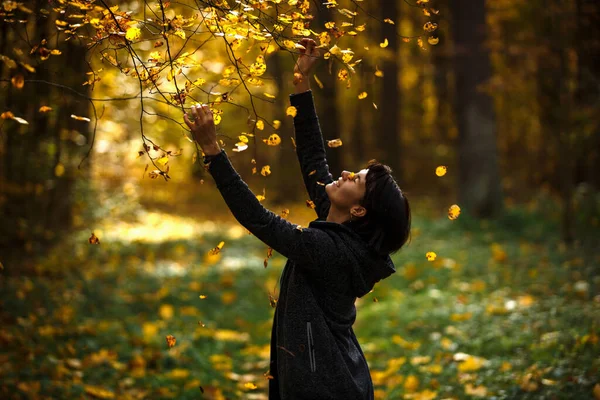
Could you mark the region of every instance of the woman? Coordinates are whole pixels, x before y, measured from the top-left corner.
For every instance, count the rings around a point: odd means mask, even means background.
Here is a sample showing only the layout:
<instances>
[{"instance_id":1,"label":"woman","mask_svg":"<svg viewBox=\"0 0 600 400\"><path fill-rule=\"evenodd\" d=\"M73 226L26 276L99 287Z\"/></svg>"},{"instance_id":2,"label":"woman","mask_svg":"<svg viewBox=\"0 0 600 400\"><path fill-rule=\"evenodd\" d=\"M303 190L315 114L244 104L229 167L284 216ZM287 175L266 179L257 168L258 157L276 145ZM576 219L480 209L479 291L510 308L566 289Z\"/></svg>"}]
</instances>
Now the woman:
<instances>
[{"instance_id":1,"label":"woman","mask_svg":"<svg viewBox=\"0 0 600 400\"><path fill-rule=\"evenodd\" d=\"M298 156L307 190L316 207L318 218L304 230L264 208L233 168L225 152L218 145L212 116L207 106L192 106L193 122L185 114L184 119L205 154L205 162L229 208L238 221L258 238L288 259L282 274L280 294L275 313L271 338L271 379L269 383L269 399L374 399L373 386L365 357L352 329L356 316L355 300L371 291L375 283L395 272L395 267L389 256L404 245L410 233L410 205L391 175L389 167L373 162L358 173L343 171L341 177L334 182L326 164L324 145L309 85L308 73L320 55L312 38L299 41L304 46L295 66L295 94L290 95L291 104L298 110L294 120Z\"/></svg>"}]
</instances>

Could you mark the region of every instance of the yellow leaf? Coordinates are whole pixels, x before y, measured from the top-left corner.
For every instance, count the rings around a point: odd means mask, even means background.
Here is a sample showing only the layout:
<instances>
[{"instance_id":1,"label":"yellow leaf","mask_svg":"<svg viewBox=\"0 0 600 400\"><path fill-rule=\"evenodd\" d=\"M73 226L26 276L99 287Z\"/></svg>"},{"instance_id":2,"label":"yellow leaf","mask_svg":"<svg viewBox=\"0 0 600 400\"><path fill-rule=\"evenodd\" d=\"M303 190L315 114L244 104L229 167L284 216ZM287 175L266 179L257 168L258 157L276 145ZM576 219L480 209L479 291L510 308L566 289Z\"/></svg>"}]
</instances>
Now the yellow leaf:
<instances>
[{"instance_id":1,"label":"yellow leaf","mask_svg":"<svg viewBox=\"0 0 600 400\"><path fill-rule=\"evenodd\" d=\"M297 109L293 106L288 106L286 110L286 115L293 117L295 117L297 114Z\"/></svg>"},{"instance_id":2,"label":"yellow leaf","mask_svg":"<svg viewBox=\"0 0 600 400\"><path fill-rule=\"evenodd\" d=\"M427 252L426 255L427 260L430 261L430 262L435 260L437 255L436 254L435 252L429 251L431 252Z\"/></svg>"},{"instance_id":3,"label":"yellow leaf","mask_svg":"<svg viewBox=\"0 0 600 400\"><path fill-rule=\"evenodd\" d=\"M72 118L76 120L88 122L92 121L88 118L86 117L83 117L72 114L71 117Z\"/></svg>"},{"instance_id":4,"label":"yellow leaf","mask_svg":"<svg viewBox=\"0 0 600 400\"><path fill-rule=\"evenodd\" d=\"M460 214L460 207L457 205L455 204L451 206L450 207L448 211L448 218L451 220L456 220Z\"/></svg>"},{"instance_id":5,"label":"yellow leaf","mask_svg":"<svg viewBox=\"0 0 600 400\"><path fill-rule=\"evenodd\" d=\"M261 171L261 175L265 176L265 177L271 174L270 166L268 165L266 165L262 167Z\"/></svg>"},{"instance_id":6,"label":"yellow leaf","mask_svg":"<svg viewBox=\"0 0 600 400\"><path fill-rule=\"evenodd\" d=\"M157 162L163 166L164 166L168 163L169 159L166 155L158 159Z\"/></svg>"},{"instance_id":7,"label":"yellow leaf","mask_svg":"<svg viewBox=\"0 0 600 400\"><path fill-rule=\"evenodd\" d=\"M126 34L125 36L127 40L132 41L139 39L141 36L141 31L139 28L135 27L130 27L132 28L127 29Z\"/></svg>"},{"instance_id":8,"label":"yellow leaf","mask_svg":"<svg viewBox=\"0 0 600 400\"><path fill-rule=\"evenodd\" d=\"M334 139L332 140L328 140L327 143L330 148L334 148L342 146L342 144L343 144L341 139Z\"/></svg>"},{"instance_id":9,"label":"yellow leaf","mask_svg":"<svg viewBox=\"0 0 600 400\"><path fill-rule=\"evenodd\" d=\"M469 383L465 385L465 393L472 396L479 397L486 397L487 395L487 388L483 385L476 387Z\"/></svg>"},{"instance_id":10,"label":"yellow leaf","mask_svg":"<svg viewBox=\"0 0 600 400\"><path fill-rule=\"evenodd\" d=\"M368 96L367 92L362 92L358 95L358 99L362 99L361 100L366 98Z\"/></svg>"},{"instance_id":11,"label":"yellow leaf","mask_svg":"<svg viewBox=\"0 0 600 400\"><path fill-rule=\"evenodd\" d=\"M447 167L445 166L438 166L435 172L438 177L441 177L445 175L447 171Z\"/></svg>"},{"instance_id":12,"label":"yellow leaf","mask_svg":"<svg viewBox=\"0 0 600 400\"><path fill-rule=\"evenodd\" d=\"M394 25L395 24L394 21L388 18L386 18L385 17L384 22Z\"/></svg>"},{"instance_id":13,"label":"yellow leaf","mask_svg":"<svg viewBox=\"0 0 600 400\"><path fill-rule=\"evenodd\" d=\"M264 96L268 98L275 99L276 97L276 96L265 92L262 94L266 95Z\"/></svg>"},{"instance_id":14,"label":"yellow leaf","mask_svg":"<svg viewBox=\"0 0 600 400\"><path fill-rule=\"evenodd\" d=\"M348 79L349 73L347 69L342 68L342 69L339 70L337 76L339 81L344 81Z\"/></svg>"},{"instance_id":15,"label":"yellow leaf","mask_svg":"<svg viewBox=\"0 0 600 400\"><path fill-rule=\"evenodd\" d=\"M95 398L102 399L114 399L115 397L114 393L111 391L107 389L105 389L101 387L89 385L84 385L84 389L85 393Z\"/></svg>"},{"instance_id":16,"label":"yellow leaf","mask_svg":"<svg viewBox=\"0 0 600 400\"><path fill-rule=\"evenodd\" d=\"M52 108L47 106L42 106L39 108L39 112L48 112L52 110Z\"/></svg>"},{"instance_id":17,"label":"yellow leaf","mask_svg":"<svg viewBox=\"0 0 600 400\"><path fill-rule=\"evenodd\" d=\"M388 46L388 42L387 38L385 38L383 43L380 43L380 47L382 48L386 48Z\"/></svg>"},{"instance_id":18,"label":"yellow leaf","mask_svg":"<svg viewBox=\"0 0 600 400\"><path fill-rule=\"evenodd\" d=\"M54 172L55 176L60 177L64 175L65 169L64 165L62 163L58 163L55 167Z\"/></svg>"},{"instance_id":19,"label":"yellow leaf","mask_svg":"<svg viewBox=\"0 0 600 400\"><path fill-rule=\"evenodd\" d=\"M186 35L184 30L179 29L175 31L174 34L184 40L186 39Z\"/></svg>"},{"instance_id":20,"label":"yellow leaf","mask_svg":"<svg viewBox=\"0 0 600 400\"><path fill-rule=\"evenodd\" d=\"M11 82L14 87L18 89L22 89L24 85L24 79L23 75L19 74L17 75L16 75L11 78Z\"/></svg>"},{"instance_id":21,"label":"yellow leaf","mask_svg":"<svg viewBox=\"0 0 600 400\"><path fill-rule=\"evenodd\" d=\"M209 251L209 255L214 255L219 254L223 247L225 243L224 241L221 241L217 246Z\"/></svg>"},{"instance_id":22,"label":"yellow leaf","mask_svg":"<svg viewBox=\"0 0 600 400\"><path fill-rule=\"evenodd\" d=\"M169 348L171 348L175 346L176 342L176 338L172 335L168 335L167 337L166 335L166 341Z\"/></svg>"},{"instance_id":23,"label":"yellow leaf","mask_svg":"<svg viewBox=\"0 0 600 400\"><path fill-rule=\"evenodd\" d=\"M427 32L432 32L436 30L437 28L437 24L429 21L424 24L423 29Z\"/></svg>"},{"instance_id":24,"label":"yellow leaf","mask_svg":"<svg viewBox=\"0 0 600 400\"><path fill-rule=\"evenodd\" d=\"M266 192L264 188L263 189L263 194L261 195L256 195L256 199L257 198L259 202L265 200L266 198Z\"/></svg>"},{"instance_id":25,"label":"yellow leaf","mask_svg":"<svg viewBox=\"0 0 600 400\"><path fill-rule=\"evenodd\" d=\"M202 299L206 299L207 296L205 295L200 295L199 298Z\"/></svg>"},{"instance_id":26,"label":"yellow leaf","mask_svg":"<svg viewBox=\"0 0 600 400\"><path fill-rule=\"evenodd\" d=\"M276 146L280 144L281 143L281 139L279 135L275 133L273 134L271 134L267 139L263 139L263 142L270 146Z\"/></svg>"},{"instance_id":27,"label":"yellow leaf","mask_svg":"<svg viewBox=\"0 0 600 400\"><path fill-rule=\"evenodd\" d=\"M258 120L256 123L256 128L260 130L263 130L264 128L264 122L262 120Z\"/></svg>"},{"instance_id":28,"label":"yellow leaf","mask_svg":"<svg viewBox=\"0 0 600 400\"><path fill-rule=\"evenodd\" d=\"M160 306L159 310L159 314L162 319L169 320L173 317L174 313L174 307L168 304L164 304Z\"/></svg>"},{"instance_id":29,"label":"yellow leaf","mask_svg":"<svg viewBox=\"0 0 600 400\"><path fill-rule=\"evenodd\" d=\"M486 360L482 358L470 355L467 355L466 359L458 365L458 370L461 372L473 372L478 370L482 368L486 362Z\"/></svg>"},{"instance_id":30,"label":"yellow leaf","mask_svg":"<svg viewBox=\"0 0 600 400\"><path fill-rule=\"evenodd\" d=\"M257 388L258 387L254 384L250 382L248 382L244 384L244 387L248 389L253 390Z\"/></svg>"},{"instance_id":31,"label":"yellow leaf","mask_svg":"<svg viewBox=\"0 0 600 400\"><path fill-rule=\"evenodd\" d=\"M376 71L374 72L375 76L379 77L383 77L384 75L383 71L379 70L377 65L376 67Z\"/></svg>"},{"instance_id":32,"label":"yellow leaf","mask_svg":"<svg viewBox=\"0 0 600 400\"><path fill-rule=\"evenodd\" d=\"M415 392L418 388L420 383L418 378L414 375L409 375L406 379L404 383L404 389L409 392Z\"/></svg>"},{"instance_id":33,"label":"yellow leaf","mask_svg":"<svg viewBox=\"0 0 600 400\"><path fill-rule=\"evenodd\" d=\"M274 129L279 129L281 125L281 121L279 120L273 120L272 126L273 124Z\"/></svg>"},{"instance_id":34,"label":"yellow leaf","mask_svg":"<svg viewBox=\"0 0 600 400\"><path fill-rule=\"evenodd\" d=\"M320 80L316 74L314 74L313 77L315 81L321 90L322 88L323 90L324 85L323 84Z\"/></svg>"},{"instance_id":35,"label":"yellow leaf","mask_svg":"<svg viewBox=\"0 0 600 400\"><path fill-rule=\"evenodd\" d=\"M175 368L168 374L170 378L179 379L185 379L189 377L190 373L190 371L185 369L179 368Z\"/></svg>"},{"instance_id":36,"label":"yellow leaf","mask_svg":"<svg viewBox=\"0 0 600 400\"><path fill-rule=\"evenodd\" d=\"M438 37L430 36L428 39L428 43L431 45L437 45L439 43L439 39Z\"/></svg>"}]
</instances>

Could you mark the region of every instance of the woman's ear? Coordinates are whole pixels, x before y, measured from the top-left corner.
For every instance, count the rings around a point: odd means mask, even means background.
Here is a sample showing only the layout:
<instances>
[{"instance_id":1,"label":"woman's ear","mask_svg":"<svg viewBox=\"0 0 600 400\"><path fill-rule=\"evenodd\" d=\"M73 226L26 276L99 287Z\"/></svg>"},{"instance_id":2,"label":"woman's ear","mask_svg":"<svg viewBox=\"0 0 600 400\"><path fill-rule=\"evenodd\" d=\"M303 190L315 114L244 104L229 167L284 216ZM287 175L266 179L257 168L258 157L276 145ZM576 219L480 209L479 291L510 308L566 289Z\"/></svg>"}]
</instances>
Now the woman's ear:
<instances>
[{"instance_id":1,"label":"woman's ear","mask_svg":"<svg viewBox=\"0 0 600 400\"><path fill-rule=\"evenodd\" d=\"M365 208L361 206L356 206L352 207L350 212L351 214L352 215L356 217L363 217L365 216L367 212L366 208Z\"/></svg>"}]
</instances>

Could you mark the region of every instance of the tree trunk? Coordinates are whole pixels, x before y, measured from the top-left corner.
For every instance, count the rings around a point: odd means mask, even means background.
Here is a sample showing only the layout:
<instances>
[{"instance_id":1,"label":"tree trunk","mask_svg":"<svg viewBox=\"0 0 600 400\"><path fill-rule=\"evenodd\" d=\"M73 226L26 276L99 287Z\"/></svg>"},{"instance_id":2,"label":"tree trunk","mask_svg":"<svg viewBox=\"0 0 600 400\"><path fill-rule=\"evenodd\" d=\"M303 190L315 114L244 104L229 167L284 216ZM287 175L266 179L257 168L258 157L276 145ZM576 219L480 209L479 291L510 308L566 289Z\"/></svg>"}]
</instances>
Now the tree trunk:
<instances>
[{"instance_id":1,"label":"tree trunk","mask_svg":"<svg viewBox=\"0 0 600 400\"><path fill-rule=\"evenodd\" d=\"M486 37L485 0L458 0L453 3L452 11L455 45L456 107L457 122L459 133L459 204L476 217L489 217L497 215L502 210L502 193L499 175L495 114L491 96L481 91L479 87L487 82L491 76L489 53L484 47Z\"/></svg>"},{"instance_id":2,"label":"tree trunk","mask_svg":"<svg viewBox=\"0 0 600 400\"><path fill-rule=\"evenodd\" d=\"M87 175L76 168L88 149L89 124L73 119L70 115L89 116L89 102L84 98L48 84L27 82L21 90L9 84L5 95L0 100L2 110L10 109L14 114L28 121L30 125L20 125L16 121L5 120L0 138L0 156L4 159L0 166L0 212L3 216L3 222L0 227L0 251L6 263L22 261L24 250L29 252L42 250L45 245L59 238L61 233L70 228L76 178ZM86 74L85 50L74 41L53 40L45 45L50 49L59 47L63 54L41 61L38 51L31 54L26 61L37 69L34 75L21 68L2 71L3 77L8 78L21 74L27 79L35 79L63 85L74 89L86 96L88 86L81 86L87 79ZM31 46L40 44L42 39L55 36L54 16L47 18L38 18L27 25L16 26L4 32L0 41L0 48L19 48L26 54L30 54ZM42 0L29 6L36 10L47 4ZM53 107L49 113L39 111L41 106ZM27 33L14 31L28 29ZM26 36L30 42L21 41ZM81 142L80 135L87 139Z\"/></svg>"},{"instance_id":3,"label":"tree trunk","mask_svg":"<svg viewBox=\"0 0 600 400\"><path fill-rule=\"evenodd\" d=\"M340 175L343 169L342 162L342 152L345 147L331 148L327 147L327 140L339 138L344 142L346 136L341 130L337 105L337 69L339 66L335 63L331 68L331 74L329 62L320 62L316 64L315 73L324 85L324 89L319 88L314 80L311 81L311 87L315 96L315 101L320 125L326 145L327 157L327 161L330 171L335 178ZM325 6L321 5L316 12L315 19L318 30L323 29L326 22L334 20L332 11ZM330 63L334 60L330 58Z\"/></svg>"},{"instance_id":4,"label":"tree trunk","mask_svg":"<svg viewBox=\"0 0 600 400\"><path fill-rule=\"evenodd\" d=\"M401 164L402 154L400 144L399 126L401 113L399 94L398 73L399 66L398 57L398 43L397 28L400 24L400 19L397 1L382 0L379 7L381 20L388 18L394 21L396 25L385 23L381 24L380 43L388 39L388 54L382 62L381 69L384 74L382 81L382 88L378 102L378 114L379 125L377 135L384 154L383 162L391 167L397 180L401 182L402 174Z\"/></svg>"}]
</instances>

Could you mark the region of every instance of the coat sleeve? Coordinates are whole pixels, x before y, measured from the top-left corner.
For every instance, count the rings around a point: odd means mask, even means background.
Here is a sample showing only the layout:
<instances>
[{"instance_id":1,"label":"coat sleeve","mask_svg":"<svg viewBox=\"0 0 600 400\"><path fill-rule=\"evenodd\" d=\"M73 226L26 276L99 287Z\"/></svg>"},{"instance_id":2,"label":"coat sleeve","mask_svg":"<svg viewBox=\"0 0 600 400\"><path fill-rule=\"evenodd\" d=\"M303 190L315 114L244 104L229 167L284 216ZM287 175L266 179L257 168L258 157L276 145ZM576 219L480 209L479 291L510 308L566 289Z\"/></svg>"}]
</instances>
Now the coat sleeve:
<instances>
[{"instance_id":1,"label":"coat sleeve","mask_svg":"<svg viewBox=\"0 0 600 400\"><path fill-rule=\"evenodd\" d=\"M262 206L256 197L234 169L224 150L213 156L207 164L208 170L215 180L217 187L233 215L238 222L263 242L284 256L307 268L317 272L319 266L326 265L328 261L334 257L335 245L332 238L326 233L321 230L312 228L300 228Z\"/></svg>"},{"instance_id":2,"label":"coat sleeve","mask_svg":"<svg viewBox=\"0 0 600 400\"><path fill-rule=\"evenodd\" d=\"M320 219L326 219L330 206L330 202L324 185L333 182L333 178L329 171L328 165L326 161L326 156L324 142L315 108L313 96L311 90L302 93L290 95L290 103L298 110L294 120L296 151L299 160L304 182L311 200L315 203L315 209Z\"/></svg>"}]
</instances>

